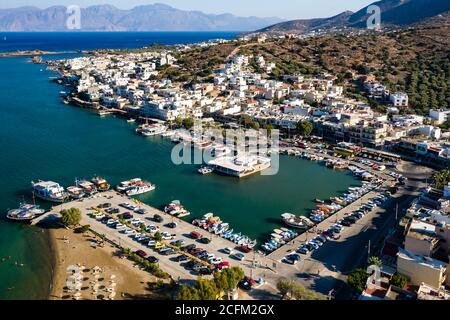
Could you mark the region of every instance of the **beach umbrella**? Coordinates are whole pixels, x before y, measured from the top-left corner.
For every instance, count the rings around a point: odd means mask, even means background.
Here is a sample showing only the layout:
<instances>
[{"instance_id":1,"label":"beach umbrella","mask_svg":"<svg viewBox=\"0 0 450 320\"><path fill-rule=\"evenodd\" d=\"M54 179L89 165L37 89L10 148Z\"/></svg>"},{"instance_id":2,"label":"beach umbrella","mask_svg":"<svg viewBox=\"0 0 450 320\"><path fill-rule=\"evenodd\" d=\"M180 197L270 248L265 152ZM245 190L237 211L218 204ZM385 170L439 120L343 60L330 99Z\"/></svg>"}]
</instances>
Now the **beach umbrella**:
<instances>
[{"instance_id":1,"label":"beach umbrella","mask_svg":"<svg viewBox=\"0 0 450 320\"><path fill-rule=\"evenodd\" d=\"M69 282L70 281L78 281L82 279L82 276L79 274L74 274L68 277Z\"/></svg>"},{"instance_id":2,"label":"beach umbrella","mask_svg":"<svg viewBox=\"0 0 450 320\"><path fill-rule=\"evenodd\" d=\"M80 292L76 292L74 295L74 297L81 297L81 293Z\"/></svg>"},{"instance_id":3,"label":"beach umbrella","mask_svg":"<svg viewBox=\"0 0 450 320\"><path fill-rule=\"evenodd\" d=\"M116 277L113 273L110 277L110 279L115 279Z\"/></svg>"},{"instance_id":4,"label":"beach umbrella","mask_svg":"<svg viewBox=\"0 0 450 320\"><path fill-rule=\"evenodd\" d=\"M75 265L71 265L69 266L68 266L66 270L68 274L69 273L77 273L81 271L79 267Z\"/></svg>"},{"instance_id":5,"label":"beach umbrella","mask_svg":"<svg viewBox=\"0 0 450 320\"><path fill-rule=\"evenodd\" d=\"M114 282L112 282L111 285L111 287L115 287L117 284Z\"/></svg>"},{"instance_id":6,"label":"beach umbrella","mask_svg":"<svg viewBox=\"0 0 450 320\"><path fill-rule=\"evenodd\" d=\"M116 292L111 292L109 296L110 299L112 299L116 296Z\"/></svg>"}]
</instances>

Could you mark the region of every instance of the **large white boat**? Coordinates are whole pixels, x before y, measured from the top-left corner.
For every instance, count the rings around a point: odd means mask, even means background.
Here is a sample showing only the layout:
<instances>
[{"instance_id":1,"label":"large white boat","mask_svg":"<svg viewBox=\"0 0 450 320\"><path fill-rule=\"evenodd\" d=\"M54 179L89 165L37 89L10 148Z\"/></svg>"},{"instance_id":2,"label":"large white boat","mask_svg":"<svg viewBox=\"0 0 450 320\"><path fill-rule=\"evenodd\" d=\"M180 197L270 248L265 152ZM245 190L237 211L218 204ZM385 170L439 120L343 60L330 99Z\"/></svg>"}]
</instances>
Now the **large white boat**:
<instances>
[{"instance_id":1,"label":"large white boat","mask_svg":"<svg viewBox=\"0 0 450 320\"><path fill-rule=\"evenodd\" d=\"M142 181L141 183L137 184L124 192L129 196L133 196L143 194L152 191L156 189L156 186L146 181Z\"/></svg>"},{"instance_id":2,"label":"large white boat","mask_svg":"<svg viewBox=\"0 0 450 320\"><path fill-rule=\"evenodd\" d=\"M161 134L167 131L168 128L165 126L161 124L142 124L144 125L140 125L136 130L137 133L142 135L145 136L153 136Z\"/></svg>"},{"instance_id":3,"label":"large white boat","mask_svg":"<svg viewBox=\"0 0 450 320\"><path fill-rule=\"evenodd\" d=\"M43 181L39 180L38 182L32 182L33 194L37 197L43 200L53 202L61 203L67 200L69 196L62 186L55 182L51 181Z\"/></svg>"},{"instance_id":4,"label":"large white boat","mask_svg":"<svg viewBox=\"0 0 450 320\"><path fill-rule=\"evenodd\" d=\"M121 192L125 192L130 189L141 183L142 183L142 179L138 178L134 178L126 181L121 182L116 188L117 191Z\"/></svg>"}]
</instances>

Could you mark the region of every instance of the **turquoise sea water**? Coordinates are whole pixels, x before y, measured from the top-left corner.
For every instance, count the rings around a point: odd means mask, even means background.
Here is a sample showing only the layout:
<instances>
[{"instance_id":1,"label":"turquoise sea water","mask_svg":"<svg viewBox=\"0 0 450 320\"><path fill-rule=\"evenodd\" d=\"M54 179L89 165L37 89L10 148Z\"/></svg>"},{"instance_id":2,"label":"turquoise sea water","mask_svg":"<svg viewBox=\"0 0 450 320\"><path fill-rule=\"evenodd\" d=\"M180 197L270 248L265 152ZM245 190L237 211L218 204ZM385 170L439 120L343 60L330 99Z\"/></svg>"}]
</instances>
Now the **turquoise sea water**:
<instances>
[{"instance_id":1,"label":"turquoise sea water","mask_svg":"<svg viewBox=\"0 0 450 320\"><path fill-rule=\"evenodd\" d=\"M180 200L193 214L189 219L212 211L231 224L233 228L261 241L276 227L280 227L280 215L285 212L301 214L314 207L314 198L326 198L345 191L351 184L359 184L349 173L331 170L312 162L295 158L281 157L280 172L275 176L256 176L242 180L216 175L200 176L193 165L175 166L170 160L171 142L160 137L144 138L134 133L135 125L114 117L100 118L91 112L62 104L59 93L63 88L47 80L52 73L42 70L42 66L28 63L25 58L5 58L0 60L0 236L0 257L12 257L0 263L0 299L32 299L47 298L51 274L50 248L40 229L9 222L4 217L5 209L16 207L23 196L30 198L30 181L38 179L55 180L66 186L73 183L75 178L90 178L95 174L102 175L114 184L126 179L140 177L150 180L157 185L157 190L139 198L156 207L160 207L175 199Z\"/></svg>"}]
</instances>

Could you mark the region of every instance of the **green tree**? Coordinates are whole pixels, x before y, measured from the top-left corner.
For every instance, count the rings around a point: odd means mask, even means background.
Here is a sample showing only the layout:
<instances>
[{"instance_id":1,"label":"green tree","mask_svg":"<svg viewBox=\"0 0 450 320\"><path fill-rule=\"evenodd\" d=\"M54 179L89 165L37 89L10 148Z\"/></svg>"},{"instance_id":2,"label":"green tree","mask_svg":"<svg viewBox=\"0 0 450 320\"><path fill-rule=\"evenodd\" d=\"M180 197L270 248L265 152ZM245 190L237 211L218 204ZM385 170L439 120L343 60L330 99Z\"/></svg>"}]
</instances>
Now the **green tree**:
<instances>
[{"instance_id":1,"label":"green tree","mask_svg":"<svg viewBox=\"0 0 450 320\"><path fill-rule=\"evenodd\" d=\"M184 127L188 130L190 130L194 125L194 120L191 118L184 118L182 122Z\"/></svg>"},{"instance_id":2,"label":"green tree","mask_svg":"<svg viewBox=\"0 0 450 320\"><path fill-rule=\"evenodd\" d=\"M302 120L297 123L297 129L300 134L304 136L310 136L313 130L313 124L309 121Z\"/></svg>"},{"instance_id":3,"label":"green tree","mask_svg":"<svg viewBox=\"0 0 450 320\"><path fill-rule=\"evenodd\" d=\"M200 298L197 290L195 287L191 287L187 285L182 285L184 286L181 286L176 298L178 300L200 300Z\"/></svg>"},{"instance_id":4,"label":"green tree","mask_svg":"<svg viewBox=\"0 0 450 320\"><path fill-rule=\"evenodd\" d=\"M355 270L349 274L347 281L348 284L356 290L360 292L364 291L365 290L367 281L370 275L363 269L357 269Z\"/></svg>"},{"instance_id":5,"label":"green tree","mask_svg":"<svg viewBox=\"0 0 450 320\"><path fill-rule=\"evenodd\" d=\"M281 279L277 284L277 288L282 296L282 300L288 297L298 300L325 300L326 298L324 295L308 289L301 285L297 283L289 281L285 279Z\"/></svg>"},{"instance_id":6,"label":"green tree","mask_svg":"<svg viewBox=\"0 0 450 320\"><path fill-rule=\"evenodd\" d=\"M79 233L87 233L85 232L89 231L90 227L90 225L83 225L83 226L77 229L76 232Z\"/></svg>"},{"instance_id":7,"label":"green tree","mask_svg":"<svg viewBox=\"0 0 450 320\"><path fill-rule=\"evenodd\" d=\"M266 130L268 135L270 136L273 129L273 126L270 124L266 124L263 126L263 130L264 129Z\"/></svg>"},{"instance_id":8,"label":"green tree","mask_svg":"<svg viewBox=\"0 0 450 320\"><path fill-rule=\"evenodd\" d=\"M64 225L69 226L74 226L79 224L81 220L81 212L79 209L75 208L70 208L72 209L65 209L60 212L61 216L61 220Z\"/></svg>"},{"instance_id":9,"label":"green tree","mask_svg":"<svg viewBox=\"0 0 450 320\"><path fill-rule=\"evenodd\" d=\"M160 232L156 232L153 237L153 239L157 241L161 241L162 240L162 236Z\"/></svg>"},{"instance_id":10,"label":"green tree","mask_svg":"<svg viewBox=\"0 0 450 320\"><path fill-rule=\"evenodd\" d=\"M442 189L449 184L450 180L450 170L446 169L433 173L432 178L434 180L434 184L435 188L440 189Z\"/></svg>"},{"instance_id":11,"label":"green tree","mask_svg":"<svg viewBox=\"0 0 450 320\"><path fill-rule=\"evenodd\" d=\"M378 267L382 265L382 262L380 258L376 256L372 256L368 259L367 263L369 266L372 265L378 266Z\"/></svg>"},{"instance_id":12,"label":"green tree","mask_svg":"<svg viewBox=\"0 0 450 320\"><path fill-rule=\"evenodd\" d=\"M208 279L204 279L200 277L197 282L196 286L199 296L200 300L217 300L218 295L219 291L214 281Z\"/></svg>"},{"instance_id":13,"label":"green tree","mask_svg":"<svg viewBox=\"0 0 450 320\"><path fill-rule=\"evenodd\" d=\"M292 285L291 287L291 282L290 282L287 280L283 279L279 281L278 280L277 287L278 290L282 296L282 300L286 298L287 296L291 291Z\"/></svg>"},{"instance_id":14,"label":"green tree","mask_svg":"<svg viewBox=\"0 0 450 320\"><path fill-rule=\"evenodd\" d=\"M297 300L324 300L327 298L321 294L308 289L301 285L296 283L292 283L291 292L292 297Z\"/></svg>"},{"instance_id":15,"label":"green tree","mask_svg":"<svg viewBox=\"0 0 450 320\"><path fill-rule=\"evenodd\" d=\"M400 288L404 288L407 284L408 283L408 279L402 275L401 275L397 273L393 275L390 280L390 284Z\"/></svg>"},{"instance_id":16,"label":"green tree","mask_svg":"<svg viewBox=\"0 0 450 320\"><path fill-rule=\"evenodd\" d=\"M183 119L179 117L176 117L175 122L175 123L177 127L181 127L183 124Z\"/></svg>"},{"instance_id":17,"label":"green tree","mask_svg":"<svg viewBox=\"0 0 450 320\"><path fill-rule=\"evenodd\" d=\"M235 290L238 284L244 277L244 272L241 268L237 267L231 267L233 268L228 268L214 274L214 280L218 289L224 291L227 295L234 290Z\"/></svg>"}]
</instances>

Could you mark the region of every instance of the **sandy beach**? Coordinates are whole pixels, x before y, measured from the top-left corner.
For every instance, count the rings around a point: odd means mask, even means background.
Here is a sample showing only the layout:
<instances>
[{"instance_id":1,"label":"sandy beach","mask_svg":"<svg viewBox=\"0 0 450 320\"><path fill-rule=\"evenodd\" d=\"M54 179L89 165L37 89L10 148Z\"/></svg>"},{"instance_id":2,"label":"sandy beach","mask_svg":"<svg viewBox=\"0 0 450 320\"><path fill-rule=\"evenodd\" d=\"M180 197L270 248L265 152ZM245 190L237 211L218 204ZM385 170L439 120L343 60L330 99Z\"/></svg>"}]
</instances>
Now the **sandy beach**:
<instances>
[{"instance_id":1,"label":"sandy beach","mask_svg":"<svg viewBox=\"0 0 450 320\"><path fill-rule=\"evenodd\" d=\"M158 279L142 269L133 262L118 255L117 249L107 243L102 247L94 246L96 238L92 233L78 234L70 230L62 228L50 229L49 233L55 257L52 288L49 299L56 300L67 299L71 299L70 294L64 292L68 275L67 268L72 265L80 264L85 267L83 287L81 291L82 295L81 299L96 299L88 283L95 280L91 272L94 267L100 267L102 271L99 284L102 285L102 281L107 286L112 274L116 285L115 289L116 293L115 300L134 299L157 299L165 298L152 292L147 289L149 282L156 282Z\"/></svg>"}]
</instances>

